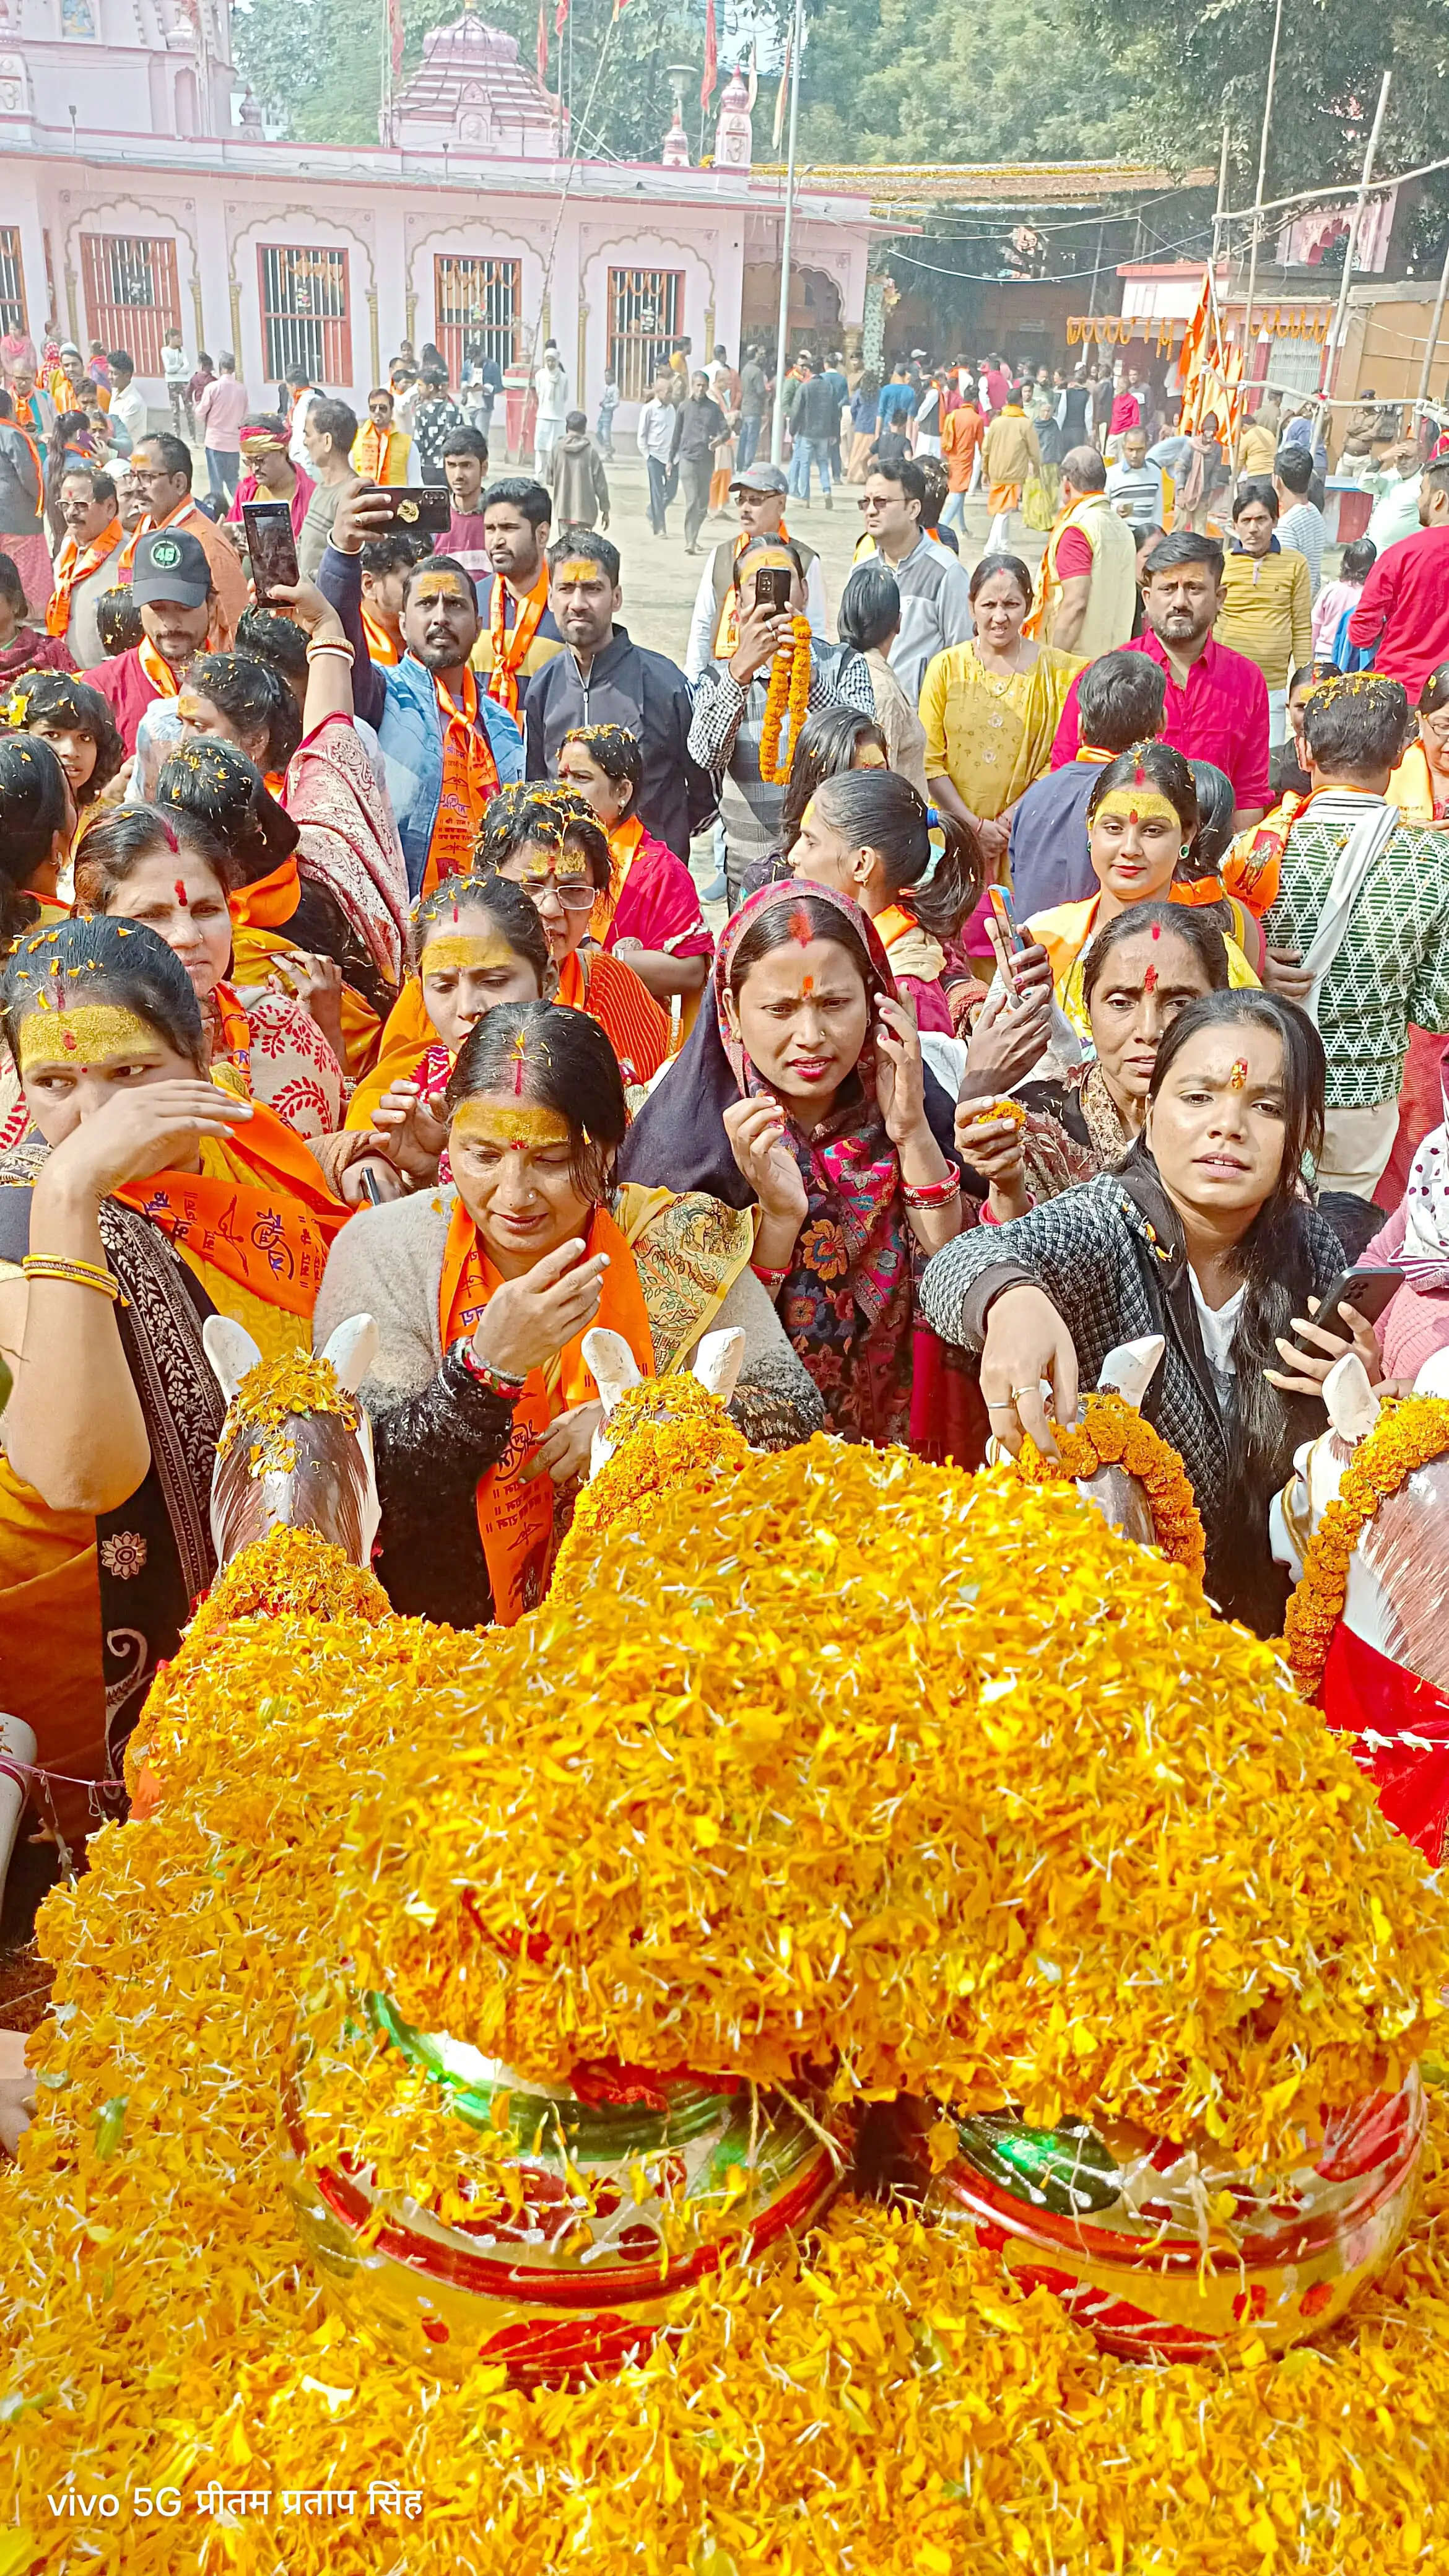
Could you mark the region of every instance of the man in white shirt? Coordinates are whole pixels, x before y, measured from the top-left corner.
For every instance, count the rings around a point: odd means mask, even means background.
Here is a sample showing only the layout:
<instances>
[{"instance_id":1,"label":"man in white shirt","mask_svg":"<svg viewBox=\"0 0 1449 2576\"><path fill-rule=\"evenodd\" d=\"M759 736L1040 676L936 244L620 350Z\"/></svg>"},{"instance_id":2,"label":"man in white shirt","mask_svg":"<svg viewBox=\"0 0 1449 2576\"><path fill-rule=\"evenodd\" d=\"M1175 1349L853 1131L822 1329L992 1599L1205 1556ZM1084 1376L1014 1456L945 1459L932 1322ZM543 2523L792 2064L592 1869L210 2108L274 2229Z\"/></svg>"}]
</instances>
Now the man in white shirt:
<instances>
[{"instance_id":1,"label":"man in white shirt","mask_svg":"<svg viewBox=\"0 0 1449 2576\"><path fill-rule=\"evenodd\" d=\"M1147 432L1140 426L1125 432L1120 459L1109 467L1106 478L1107 499L1115 515L1124 518L1137 536L1164 524L1164 489L1162 467L1149 462Z\"/></svg>"},{"instance_id":2,"label":"man in white shirt","mask_svg":"<svg viewBox=\"0 0 1449 2576\"><path fill-rule=\"evenodd\" d=\"M671 494L671 473L679 435L680 415L671 397L672 375L667 363L656 369L653 393L641 410L636 433L636 445L647 466L649 519L652 532L658 536L667 536L666 511Z\"/></svg>"},{"instance_id":3,"label":"man in white shirt","mask_svg":"<svg viewBox=\"0 0 1449 2576\"><path fill-rule=\"evenodd\" d=\"M901 627L889 655L890 665L912 705L917 704L927 663L941 650L969 640L975 632L967 571L949 549L922 533L920 523L925 494L923 472L914 459L907 458L871 468L860 503L866 534L862 551L877 551L896 579L901 601Z\"/></svg>"},{"instance_id":4,"label":"man in white shirt","mask_svg":"<svg viewBox=\"0 0 1449 2576\"><path fill-rule=\"evenodd\" d=\"M311 464L303 433L308 413L313 403L325 398L321 389L301 374L287 376L283 380L283 388L287 398L286 407L290 421L289 456L292 464L311 474Z\"/></svg>"},{"instance_id":5,"label":"man in white shirt","mask_svg":"<svg viewBox=\"0 0 1449 2576\"><path fill-rule=\"evenodd\" d=\"M1315 598L1321 583L1323 555L1328 541L1327 523L1308 497L1314 468L1311 451L1302 446L1281 447L1275 462L1274 487L1280 505L1276 533L1280 549L1292 549L1302 554L1308 562L1312 592Z\"/></svg>"},{"instance_id":6,"label":"man in white shirt","mask_svg":"<svg viewBox=\"0 0 1449 2576\"><path fill-rule=\"evenodd\" d=\"M133 448L146 436L148 423L146 402L134 380L134 361L130 353L123 350L113 350L107 355L112 388L108 420L121 423Z\"/></svg>"},{"instance_id":7,"label":"man in white shirt","mask_svg":"<svg viewBox=\"0 0 1449 2576\"><path fill-rule=\"evenodd\" d=\"M568 406L568 380L554 341L546 343L541 364L534 377L536 404L535 436L535 477L547 487L551 486L553 452L563 432Z\"/></svg>"},{"instance_id":8,"label":"man in white shirt","mask_svg":"<svg viewBox=\"0 0 1449 2576\"><path fill-rule=\"evenodd\" d=\"M172 325L163 335L162 357L166 389L171 406L174 434L186 440L194 437L195 427L188 396L188 385L192 370L185 355L180 328Z\"/></svg>"}]
</instances>

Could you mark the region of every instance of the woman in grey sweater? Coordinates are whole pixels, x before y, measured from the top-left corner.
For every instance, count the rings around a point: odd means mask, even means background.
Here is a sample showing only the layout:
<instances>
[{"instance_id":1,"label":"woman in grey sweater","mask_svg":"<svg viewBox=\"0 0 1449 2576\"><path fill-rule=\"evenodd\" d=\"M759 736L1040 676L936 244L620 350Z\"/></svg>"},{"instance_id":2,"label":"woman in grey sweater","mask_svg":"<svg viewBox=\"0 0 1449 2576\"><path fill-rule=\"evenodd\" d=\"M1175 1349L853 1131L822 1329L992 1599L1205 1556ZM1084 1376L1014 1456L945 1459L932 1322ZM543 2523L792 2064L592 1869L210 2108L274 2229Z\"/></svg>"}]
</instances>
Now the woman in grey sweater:
<instances>
[{"instance_id":1,"label":"woman in grey sweater","mask_svg":"<svg viewBox=\"0 0 1449 2576\"><path fill-rule=\"evenodd\" d=\"M368 1312L379 1326L379 1352L361 1392L373 1429L382 1515L378 1571L395 1608L466 1626L512 1620L544 1595L559 1517L585 1472L601 1408L580 1345L595 1323L623 1334L645 1376L684 1367L704 1331L740 1326L747 1345L731 1414L756 1446L785 1446L822 1426L821 1403L751 1268L753 1217L703 1195L613 1185L613 1163L627 1123L619 1067L603 1031L584 1014L540 1003L496 1007L464 1041L446 1092L453 1185L360 1213L336 1238L317 1303L313 1334L320 1350L334 1321Z\"/></svg>"}]
</instances>

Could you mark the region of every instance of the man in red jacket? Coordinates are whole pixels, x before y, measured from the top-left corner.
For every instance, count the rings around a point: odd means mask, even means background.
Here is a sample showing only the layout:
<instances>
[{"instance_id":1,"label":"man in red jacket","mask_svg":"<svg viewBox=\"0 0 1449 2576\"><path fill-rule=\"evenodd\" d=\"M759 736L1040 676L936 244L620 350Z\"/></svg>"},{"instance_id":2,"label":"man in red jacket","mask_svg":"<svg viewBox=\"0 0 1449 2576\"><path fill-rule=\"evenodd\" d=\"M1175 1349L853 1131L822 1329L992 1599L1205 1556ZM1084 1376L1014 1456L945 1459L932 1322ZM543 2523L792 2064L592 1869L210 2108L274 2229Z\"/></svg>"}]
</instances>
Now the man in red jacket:
<instances>
[{"instance_id":1,"label":"man in red jacket","mask_svg":"<svg viewBox=\"0 0 1449 2576\"><path fill-rule=\"evenodd\" d=\"M1378 673L1402 682L1415 706L1427 677L1449 658L1449 459L1427 465L1421 477L1419 501L1420 533L1388 546L1373 567L1348 627L1353 645L1373 648L1373 667Z\"/></svg>"},{"instance_id":2,"label":"man in red jacket","mask_svg":"<svg viewBox=\"0 0 1449 2576\"><path fill-rule=\"evenodd\" d=\"M164 528L139 539L130 590L141 617L143 636L141 645L88 670L82 676L108 700L129 754L135 751L138 726L147 708L159 697L176 698L191 662L207 647L217 606L208 559L199 541L188 532Z\"/></svg>"}]
</instances>

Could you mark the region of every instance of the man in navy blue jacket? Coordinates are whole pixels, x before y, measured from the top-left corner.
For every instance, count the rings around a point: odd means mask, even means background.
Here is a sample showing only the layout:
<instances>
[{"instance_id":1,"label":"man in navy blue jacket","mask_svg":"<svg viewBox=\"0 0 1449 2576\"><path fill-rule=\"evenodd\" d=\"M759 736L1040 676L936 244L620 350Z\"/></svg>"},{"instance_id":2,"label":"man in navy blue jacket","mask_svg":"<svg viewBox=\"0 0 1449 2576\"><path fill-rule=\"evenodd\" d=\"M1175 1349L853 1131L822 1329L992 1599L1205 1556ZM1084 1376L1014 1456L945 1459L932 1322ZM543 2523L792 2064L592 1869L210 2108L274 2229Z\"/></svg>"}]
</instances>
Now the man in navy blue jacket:
<instances>
[{"instance_id":1,"label":"man in navy blue jacket","mask_svg":"<svg viewBox=\"0 0 1449 2576\"><path fill-rule=\"evenodd\" d=\"M407 575L401 619L404 659L392 668L372 663L361 618L361 545L393 527L394 494L363 484L343 498L318 574L319 587L338 612L354 654L354 712L377 731L413 897L438 875L466 866L473 831L482 818L487 762L477 760L471 736L490 753L499 786L523 777L523 741L514 719L487 695L469 661L480 628L476 592L469 570L448 556L426 557Z\"/></svg>"}]
</instances>

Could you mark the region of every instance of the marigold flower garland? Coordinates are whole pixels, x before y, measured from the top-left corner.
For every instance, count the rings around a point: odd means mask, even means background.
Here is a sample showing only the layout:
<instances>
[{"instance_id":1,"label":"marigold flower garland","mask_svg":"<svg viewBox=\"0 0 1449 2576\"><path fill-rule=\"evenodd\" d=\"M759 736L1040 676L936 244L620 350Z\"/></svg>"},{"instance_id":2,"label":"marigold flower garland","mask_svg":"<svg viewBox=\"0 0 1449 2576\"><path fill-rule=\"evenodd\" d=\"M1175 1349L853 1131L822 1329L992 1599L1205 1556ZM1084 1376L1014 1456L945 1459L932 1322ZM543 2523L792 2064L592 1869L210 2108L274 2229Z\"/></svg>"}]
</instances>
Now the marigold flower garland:
<instances>
[{"instance_id":1,"label":"marigold flower garland","mask_svg":"<svg viewBox=\"0 0 1449 2576\"><path fill-rule=\"evenodd\" d=\"M1290 1599L1285 1620L1284 1645L1288 1663L1303 1696L1311 1701L1318 1691L1334 1630L1344 1608L1350 1560L1360 1535L1383 1501L1397 1493L1412 1473L1449 1451L1449 1400L1413 1397L1385 1403L1376 1427L1357 1448L1307 1548L1302 1575Z\"/></svg>"},{"instance_id":2,"label":"marigold flower garland","mask_svg":"<svg viewBox=\"0 0 1449 2576\"><path fill-rule=\"evenodd\" d=\"M760 776L765 783L782 786L788 779L797 739L808 713L812 663L811 632L807 617L797 615L792 621L792 638L776 652L771 664L759 753ZM781 730L788 706L788 736L781 752Z\"/></svg>"},{"instance_id":3,"label":"marigold flower garland","mask_svg":"<svg viewBox=\"0 0 1449 2576\"><path fill-rule=\"evenodd\" d=\"M1132 1405L1111 1391L1087 1396L1082 1421L1070 1429L1056 1429L1060 1458L1045 1457L1028 1435L1014 1464L1015 1471L1027 1484L1087 1480L1108 1464L1120 1464L1146 1491L1157 1541L1165 1556L1201 1582L1205 1569L1205 1534L1189 1480L1179 1455Z\"/></svg>"},{"instance_id":4,"label":"marigold flower garland","mask_svg":"<svg viewBox=\"0 0 1449 2576\"><path fill-rule=\"evenodd\" d=\"M656 1493L690 1488L704 1495L722 1473L733 1474L749 1462L750 1448L713 1395L691 1373L681 1372L627 1390L607 1423L614 1450L599 1474L583 1487L575 1503L573 1519L556 1557L550 1597L556 1601L571 1595L592 1578L594 1544L607 1532L640 1529L642 1513Z\"/></svg>"}]
</instances>

